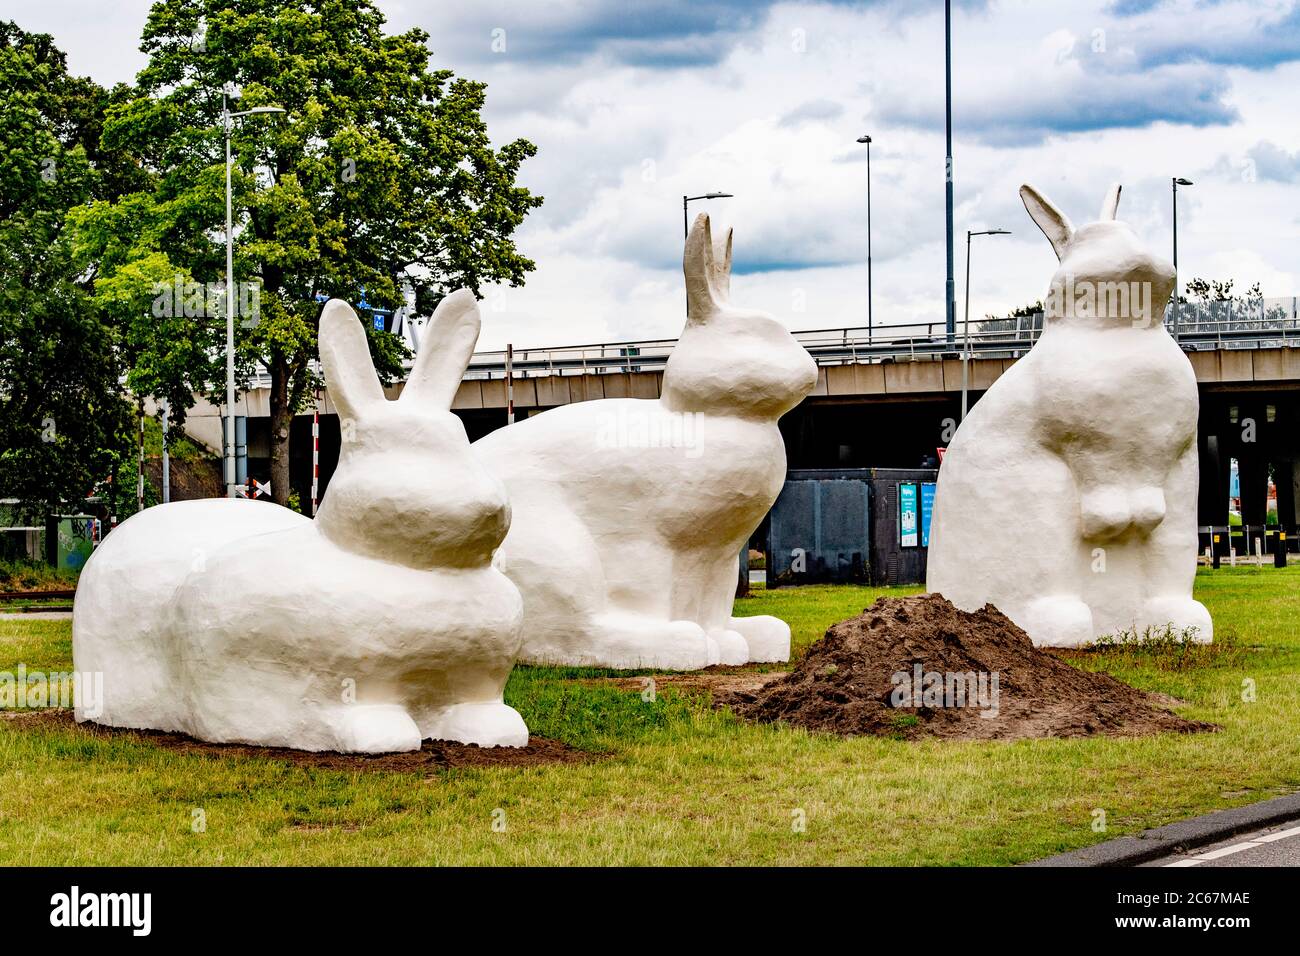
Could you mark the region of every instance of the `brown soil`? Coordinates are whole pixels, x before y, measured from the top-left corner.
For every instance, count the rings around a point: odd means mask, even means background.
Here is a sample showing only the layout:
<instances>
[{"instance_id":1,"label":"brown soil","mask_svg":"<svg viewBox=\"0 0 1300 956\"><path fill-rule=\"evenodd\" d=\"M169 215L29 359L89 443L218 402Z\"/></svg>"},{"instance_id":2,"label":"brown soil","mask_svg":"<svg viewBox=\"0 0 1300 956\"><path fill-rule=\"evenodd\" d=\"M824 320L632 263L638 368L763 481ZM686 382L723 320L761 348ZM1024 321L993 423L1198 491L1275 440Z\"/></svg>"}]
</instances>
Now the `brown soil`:
<instances>
[{"instance_id":1,"label":"brown soil","mask_svg":"<svg viewBox=\"0 0 1300 956\"><path fill-rule=\"evenodd\" d=\"M69 709L47 709L21 712L5 712L2 717L10 724L32 729L55 728L69 730L100 738L123 736L135 738L174 752L211 758L270 759L301 767L352 772L394 772L427 773L462 767L524 767L563 763L579 763L599 759L599 755L575 749L559 741L533 736L524 748L483 748L475 745L425 740L419 752L372 755L346 754L334 752L312 752L281 748L203 742L183 734L107 727L91 723L77 723Z\"/></svg>"},{"instance_id":2,"label":"brown soil","mask_svg":"<svg viewBox=\"0 0 1300 956\"><path fill-rule=\"evenodd\" d=\"M1026 634L991 604L973 613L961 611L937 593L903 598L880 598L859 616L832 626L787 676L754 690L715 694L715 704L730 706L741 717L762 722L782 721L808 729L848 735L878 735L909 738L996 739L1146 735L1169 731L1184 732L1216 730L1216 725L1183 719L1165 708L1170 699L1142 692L1105 674L1079 670L1047 652L1035 648ZM943 688L912 703L912 687L926 688L925 677L913 681L917 664L923 673L984 675L983 696L963 702L953 693L945 699ZM894 674L908 675L895 685Z\"/></svg>"}]
</instances>

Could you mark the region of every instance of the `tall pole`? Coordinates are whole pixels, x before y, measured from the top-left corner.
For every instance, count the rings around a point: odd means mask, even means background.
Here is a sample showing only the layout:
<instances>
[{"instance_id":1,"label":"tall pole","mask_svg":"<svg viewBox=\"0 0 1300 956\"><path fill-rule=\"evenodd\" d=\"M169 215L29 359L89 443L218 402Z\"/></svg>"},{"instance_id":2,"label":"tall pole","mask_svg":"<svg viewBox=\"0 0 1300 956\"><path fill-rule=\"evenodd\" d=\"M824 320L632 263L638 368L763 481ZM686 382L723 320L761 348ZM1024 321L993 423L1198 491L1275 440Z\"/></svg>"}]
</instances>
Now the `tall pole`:
<instances>
[{"instance_id":1,"label":"tall pole","mask_svg":"<svg viewBox=\"0 0 1300 956\"><path fill-rule=\"evenodd\" d=\"M966 272L964 318L964 340L962 358L961 421L966 417L968 409L969 366L971 356L969 326L971 258L971 241L973 236L1004 235L1010 234L1007 229L996 229L975 231L967 230Z\"/></svg>"},{"instance_id":2,"label":"tall pole","mask_svg":"<svg viewBox=\"0 0 1300 956\"><path fill-rule=\"evenodd\" d=\"M515 415L513 397L513 345L508 342L506 351L505 372L507 400L507 425L515 423Z\"/></svg>"},{"instance_id":3,"label":"tall pole","mask_svg":"<svg viewBox=\"0 0 1300 956\"><path fill-rule=\"evenodd\" d=\"M972 233L968 229L967 238L965 295L964 320L964 344L962 362L961 421L966 417L968 406L969 362L970 356L969 323L970 271L971 241Z\"/></svg>"},{"instance_id":4,"label":"tall pole","mask_svg":"<svg viewBox=\"0 0 1300 956\"><path fill-rule=\"evenodd\" d=\"M137 512L142 511L144 504L144 472L145 468L144 437L145 429L143 408L138 410L139 424L137 491Z\"/></svg>"},{"instance_id":5,"label":"tall pole","mask_svg":"<svg viewBox=\"0 0 1300 956\"><path fill-rule=\"evenodd\" d=\"M945 0L945 28L946 114L945 118L946 132L946 164L945 168L946 190L946 243L947 261L946 284L946 324L947 342L950 347L954 342L955 324L954 236L953 201L952 113L951 26L951 0Z\"/></svg>"},{"instance_id":6,"label":"tall pole","mask_svg":"<svg viewBox=\"0 0 1300 956\"><path fill-rule=\"evenodd\" d=\"M169 402L164 399L162 405L162 503L170 503L170 471L168 433L169 421Z\"/></svg>"},{"instance_id":7,"label":"tall pole","mask_svg":"<svg viewBox=\"0 0 1300 956\"><path fill-rule=\"evenodd\" d=\"M683 194L683 238L686 239L689 235L688 210L688 204L689 200L687 196Z\"/></svg>"},{"instance_id":8,"label":"tall pole","mask_svg":"<svg viewBox=\"0 0 1300 956\"><path fill-rule=\"evenodd\" d=\"M1175 275L1175 281L1172 306L1173 314L1173 337L1176 343L1179 339L1179 309L1178 296L1179 288L1178 273L1177 218L1177 192L1178 184L1177 177L1173 177L1171 181L1172 192L1173 236L1173 264Z\"/></svg>"},{"instance_id":9,"label":"tall pole","mask_svg":"<svg viewBox=\"0 0 1300 956\"><path fill-rule=\"evenodd\" d=\"M1191 181L1181 177L1171 177L1173 224L1173 263L1175 275L1175 281L1172 300L1173 336L1175 341L1179 341L1180 331L1180 313L1178 297L1179 286L1178 275L1177 217L1177 195L1179 186L1189 186L1194 185Z\"/></svg>"},{"instance_id":10,"label":"tall pole","mask_svg":"<svg viewBox=\"0 0 1300 956\"><path fill-rule=\"evenodd\" d=\"M321 397L319 391L315 394L315 403L313 412L312 435L313 446L312 453L311 513L311 517L315 518L318 510L319 496L319 418Z\"/></svg>"},{"instance_id":11,"label":"tall pole","mask_svg":"<svg viewBox=\"0 0 1300 956\"><path fill-rule=\"evenodd\" d=\"M234 304L235 300L233 262L231 159L231 130L232 120L227 101L227 94L223 90L223 124L225 137L226 245L226 286L227 296L226 319L226 374L225 466L226 494L230 499L235 497L234 401L235 390L234 335Z\"/></svg>"},{"instance_id":12,"label":"tall pole","mask_svg":"<svg viewBox=\"0 0 1300 956\"><path fill-rule=\"evenodd\" d=\"M866 146L867 176L867 194L868 270L868 341L871 345L873 325L873 290L872 267L871 188L870 155L871 140L868 136Z\"/></svg>"}]
</instances>

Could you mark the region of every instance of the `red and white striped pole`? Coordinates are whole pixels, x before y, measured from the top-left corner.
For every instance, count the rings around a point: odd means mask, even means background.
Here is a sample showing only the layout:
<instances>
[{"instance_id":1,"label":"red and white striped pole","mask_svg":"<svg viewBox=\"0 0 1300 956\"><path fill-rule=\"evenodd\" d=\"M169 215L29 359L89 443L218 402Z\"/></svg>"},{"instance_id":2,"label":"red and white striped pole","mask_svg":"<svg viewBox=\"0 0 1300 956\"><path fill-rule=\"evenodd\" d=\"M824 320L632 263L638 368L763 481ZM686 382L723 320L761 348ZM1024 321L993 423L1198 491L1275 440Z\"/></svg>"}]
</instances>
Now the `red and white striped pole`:
<instances>
[{"instance_id":1,"label":"red and white striped pole","mask_svg":"<svg viewBox=\"0 0 1300 956\"><path fill-rule=\"evenodd\" d=\"M319 464L319 417L320 395L318 391L313 415L312 436L313 447L312 454L311 516L316 517L318 502Z\"/></svg>"},{"instance_id":2,"label":"red and white striped pole","mask_svg":"<svg viewBox=\"0 0 1300 956\"><path fill-rule=\"evenodd\" d=\"M506 351L505 372L507 399L507 425L514 424L515 418L513 399L513 379L512 372L513 350L512 344L508 343Z\"/></svg>"}]
</instances>

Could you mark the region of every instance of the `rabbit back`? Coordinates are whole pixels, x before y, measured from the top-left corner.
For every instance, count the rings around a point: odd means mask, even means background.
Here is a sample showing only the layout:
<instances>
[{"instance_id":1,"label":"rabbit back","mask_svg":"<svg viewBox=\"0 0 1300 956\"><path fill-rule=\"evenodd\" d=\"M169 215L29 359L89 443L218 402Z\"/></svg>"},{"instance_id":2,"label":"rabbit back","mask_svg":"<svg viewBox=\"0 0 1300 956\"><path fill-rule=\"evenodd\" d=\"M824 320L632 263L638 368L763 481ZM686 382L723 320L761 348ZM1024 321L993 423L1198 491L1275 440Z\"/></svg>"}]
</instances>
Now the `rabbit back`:
<instances>
[{"instance_id":1,"label":"rabbit back","mask_svg":"<svg viewBox=\"0 0 1300 956\"><path fill-rule=\"evenodd\" d=\"M178 648L174 647L170 620L178 589L187 578L204 576L215 556L235 543L310 525L310 520L292 511L263 502L222 499L203 499L156 506L135 514L106 536L88 561L79 581L73 619L73 657L76 670L104 674L102 713L91 716L78 706L78 719L91 718L108 725L173 730L183 730L184 712L176 670Z\"/></svg>"}]
</instances>

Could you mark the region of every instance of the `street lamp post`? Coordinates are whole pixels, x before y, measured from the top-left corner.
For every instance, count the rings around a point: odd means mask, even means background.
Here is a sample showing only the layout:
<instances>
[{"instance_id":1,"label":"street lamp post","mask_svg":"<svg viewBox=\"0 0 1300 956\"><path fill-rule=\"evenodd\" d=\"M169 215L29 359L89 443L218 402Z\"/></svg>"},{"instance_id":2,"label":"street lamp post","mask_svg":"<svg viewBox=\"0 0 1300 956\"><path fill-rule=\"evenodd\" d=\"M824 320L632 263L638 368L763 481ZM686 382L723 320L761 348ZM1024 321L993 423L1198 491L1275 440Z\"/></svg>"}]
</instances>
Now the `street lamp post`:
<instances>
[{"instance_id":1,"label":"street lamp post","mask_svg":"<svg viewBox=\"0 0 1300 956\"><path fill-rule=\"evenodd\" d=\"M1175 274L1175 282L1172 307L1173 311L1173 338L1178 342L1180 331L1178 292L1178 255L1177 232L1177 191L1179 186L1189 186L1194 185L1191 181L1181 177L1172 177L1171 184L1172 189L1173 235L1173 263Z\"/></svg>"},{"instance_id":2,"label":"street lamp post","mask_svg":"<svg viewBox=\"0 0 1300 956\"><path fill-rule=\"evenodd\" d=\"M236 496L235 440L234 433L235 360L234 331L235 288L233 266L233 237L231 167L231 134L234 119L252 115L285 113L285 109L270 106L256 107L245 111L231 112L228 106L229 89L223 89L222 118L225 143L225 190L226 290L227 294L226 317L226 414L223 432L226 496L232 498Z\"/></svg>"},{"instance_id":3,"label":"street lamp post","mask_svg":"<svg viewBox=\"0 0 1300 956\"><path fill-rule=\"evenodd\" d=\"M972 236L991 235L1009 235L1010 231L1003 229L991 229L993 230L967 231L966 284L965 298L964 343L962 361L961 421L964 421L968 408L969 362L970 356L969 315L971 243Z\"/></svg>"},{"instance_id":4,"label":"street lamp post","mask_svg":"<svg viewBox=\"0 0 1300 956\"><path fill-rule=\"evenodd\" d=\"M946 162L945 169L946 191L946 315L945 320L947 344L950 350L954 342L955 325L954 231L953 201L952 111L951 24L951 0L945 0L945 94Z\"/></svg>"},{"instance_id":5,"label":"street lamp post","mask_svg":"<svg viewBox=\"0 0 1300 956\"><path fill-rule=\"evenodd\" d=\"M872 300L873 296L872 265L871 203L870 146L873 138L869 135L863 135L856 140L860 144L864 144L866 148L867 204L867 225L868 253L867 257L868 277L868 344L872 342L873 318Z\"/></svg>"},{"instance_id":6,"label":"street lamp post","mask_svg":"<svg viewBox=\"0 0 1300 956\"><path fill-rule=\"evenodd\" d=\"M688 208L689 202L705 199L734 198L732 194L716 191L696 196L683 196L683 235L685 240L689 235L689 231Z\"/></svg>"}]
</instances>

